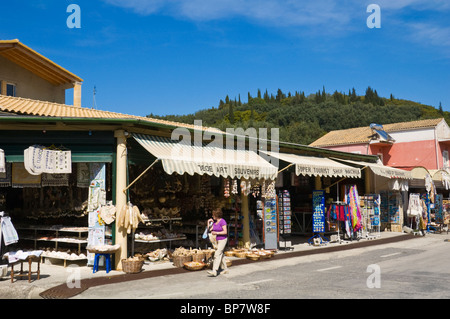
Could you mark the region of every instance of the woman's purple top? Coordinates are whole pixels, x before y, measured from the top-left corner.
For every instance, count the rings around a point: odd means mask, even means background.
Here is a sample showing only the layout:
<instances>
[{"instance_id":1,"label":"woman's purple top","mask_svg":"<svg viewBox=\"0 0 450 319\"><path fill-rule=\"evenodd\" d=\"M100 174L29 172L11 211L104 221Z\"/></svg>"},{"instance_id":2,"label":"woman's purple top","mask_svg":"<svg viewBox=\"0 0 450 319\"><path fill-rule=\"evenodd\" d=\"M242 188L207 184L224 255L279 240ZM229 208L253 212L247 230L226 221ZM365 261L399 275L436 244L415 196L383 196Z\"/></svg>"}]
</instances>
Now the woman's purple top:
<instances>
[{"instance_id":1,"label":"woman's purple top","mask_svg":"<svg viewBox=\"0 0 450 319\"><path fill-rule=\"evenodd\" d=\"M213 226L212 231L218 232L222 232L223 230L223 226L225 226L227 225L226 221L222 218L217 224L215 223L213 223ZM227 235L217 235L216 238L218 240L222 240L227 238Z\"/></svg>"}]
</instances>

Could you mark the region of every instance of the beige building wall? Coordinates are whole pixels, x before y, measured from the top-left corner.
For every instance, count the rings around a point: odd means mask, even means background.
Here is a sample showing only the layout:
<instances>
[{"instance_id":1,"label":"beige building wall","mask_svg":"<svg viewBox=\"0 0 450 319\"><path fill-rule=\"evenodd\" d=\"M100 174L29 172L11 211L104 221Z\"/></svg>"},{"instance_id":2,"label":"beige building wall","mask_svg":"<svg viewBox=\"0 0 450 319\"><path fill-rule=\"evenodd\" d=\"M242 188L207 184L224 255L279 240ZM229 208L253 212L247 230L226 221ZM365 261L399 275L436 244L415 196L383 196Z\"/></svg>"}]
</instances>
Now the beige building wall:
<instances>
[{"instance_id":1,"label":"beige building wall","mask_svg":"<svg viewBox=\"0 0 450 319\"><path fill-rule=\"evenodd\" d=\"M66 85L55 86L42 78L1 56L0 57L0 81L14 84L16 85L16 96L19 97L65 104L65 90L74 86ZM2 89L2 94L7 94L3 91Z\"/></svg>"}]
</instances>

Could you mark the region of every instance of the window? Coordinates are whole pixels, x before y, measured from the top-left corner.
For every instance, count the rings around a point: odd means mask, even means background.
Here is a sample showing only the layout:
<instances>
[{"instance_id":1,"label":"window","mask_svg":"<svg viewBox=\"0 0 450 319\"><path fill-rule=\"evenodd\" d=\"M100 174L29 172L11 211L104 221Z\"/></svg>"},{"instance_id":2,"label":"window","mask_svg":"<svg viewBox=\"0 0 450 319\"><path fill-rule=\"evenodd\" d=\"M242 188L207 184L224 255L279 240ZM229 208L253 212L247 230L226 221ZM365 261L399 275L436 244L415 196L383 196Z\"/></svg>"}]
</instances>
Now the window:
<instances>
[{"instance_id":1,"label":"window","mask_svg":"<svg viewBox=\"0 0 450 319\"><path fill-rule=\"evenodd\" d=\"M445 168L449 168L449 154L447 150L445 150L442 152L443 162L443 167Z\"/></svg>"},{"instance_id":2,"label":"window","mask_svg":"<svg viewBox=\"0 0 450 319\"><path fill-rule=\"evenodd\" d=\"M5 81L0 81L0 94L1 94L9 96L16 96L16 85L12 83L8 83Z\"/></svg>"},{"instance_id":3,"label":"window","mask_svg":"<svg viewBox=\"0 0 450 319\"><path fill-rule=\"evenodd\" d=\"M6 95L9 96L14 96L15 98L16 94L16 86L13 84L7 83L6 86Z\"/></svg>"}]
</instances>

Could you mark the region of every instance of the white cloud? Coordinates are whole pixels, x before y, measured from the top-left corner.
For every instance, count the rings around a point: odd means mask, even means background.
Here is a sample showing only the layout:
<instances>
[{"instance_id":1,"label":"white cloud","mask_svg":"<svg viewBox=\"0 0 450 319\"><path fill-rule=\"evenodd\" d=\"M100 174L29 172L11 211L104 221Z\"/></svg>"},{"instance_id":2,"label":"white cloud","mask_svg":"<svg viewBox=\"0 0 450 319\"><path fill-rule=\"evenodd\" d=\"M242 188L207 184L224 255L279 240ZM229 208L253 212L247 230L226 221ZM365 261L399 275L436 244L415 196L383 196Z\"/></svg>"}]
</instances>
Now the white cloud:
<instances>
[{"instance_id":1,"label":"white cloud","mask_svg":"<svg viewBox=\"0 0 450 319\"><path fill-rule=\"evenodd\" d=\"M310 32L320 35L330 34L345 35L356 30L364 30L367 15L366 8L371 3L377 4L381 7L382 21L390 21L393 26L410 29L411 35L425 44L429 44L450 47L449 38L450 31L448 27L444 27L442 22L429 18L434 14L450 13L450 0L350 0L211 0L102 0L106 3L132 10L137 13L144 15L161 14L196 22L204 22L229 19L237 17L251 22L269 27L287 27L292 28L301 27L303 33ZM420 12L427 12L423 21L415 21L415 15L421 16Z\"/></svg>"},{"instance_id":2,"label":"white cloud","mask_svg":"<svg viewBox=\"0 0 450 319\"><path fill-rule=\"evenodd\" d=\"M413 32L413 37L414 41L426 44L430 44L434 46L443 47L450 47L450 27L446 27L438 26L427 23L412 23L408 25Z\"/></svg>"},{"instance_id":3,"label":"white cloud","mask_svg":"<svg viewBox=\"0 0 450 319\"><path fill-rule=\"evenodd\" d=\"M251 21L279 26L304 26L325 25L331 23L338 26L342 26L348 23L355 8L360 8L363 14L365 9L358 1L352 0L341 1L323 0L308 1L290 0L103 0L107 3L124 8L131 9L137 13L144 15L148 15L158 13L199 22L238 17L242 17Z\"/></svg>"}]
</instances>

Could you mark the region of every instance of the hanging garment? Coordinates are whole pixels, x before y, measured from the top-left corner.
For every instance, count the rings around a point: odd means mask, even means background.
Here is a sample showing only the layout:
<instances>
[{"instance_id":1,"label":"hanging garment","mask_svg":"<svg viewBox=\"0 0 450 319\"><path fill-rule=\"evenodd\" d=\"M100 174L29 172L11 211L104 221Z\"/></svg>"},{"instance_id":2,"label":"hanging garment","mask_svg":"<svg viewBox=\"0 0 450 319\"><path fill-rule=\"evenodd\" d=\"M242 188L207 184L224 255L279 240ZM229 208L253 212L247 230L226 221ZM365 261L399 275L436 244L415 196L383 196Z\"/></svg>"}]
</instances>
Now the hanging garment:
<instances>
[{"instance_id":1,"label":"hanging garment","mask_svg":"<svg viewBox=\"0 0 450 319\"><path fill-rule=\"evenodd\" d=\"M6 173L6 169L5 154L3 149L0 149L0 173Z\"/></svg>"},{"instance_id":2,"label":"hanging garment","mask_svg":"<svg viewBox=\"0 0 450 319\"><path fill-rule=\"evenodd\" d=\"M6 247L7 246L11 244L16 243L17 243L19 239L17 232L14 227L11 221L10 217L5 216L1 218L1 226L2 236Z\"/></svg>"},{"instance_id":3,"label":"hanging garment","mask_svg":"<svg viewBox=\"0 0 450 319\"><path fill-rule=\"evenodd\" d=\"M337 220L340 221L345 221L345 211L346 205L338 205L337 208L338 208L337 213Z\"/></svg>"},{"instance_id":4,"label":"hanging garment","mask_svg":"<svg viewBox=\"0 0 450 319\"><path fill-rule=\"evenodd\" d=\"M6 163L6 172L2 173L0 171L0 187L9 187L11 186L12 164L10 163Z\"/></svg>"},{"instance_id":5,"label":"hanging garment","mask_svg":"<svg viewBox=\"0 0 450 319\"><path fill-rule=\"evenodd\" d=\"M348 206L342 206L344 207L345 221L344 220L345 224L346 233L348 237L351 237L353 232L352 231L351 218L350 214L350 210Z\"/></svg>"}]
</instances>

